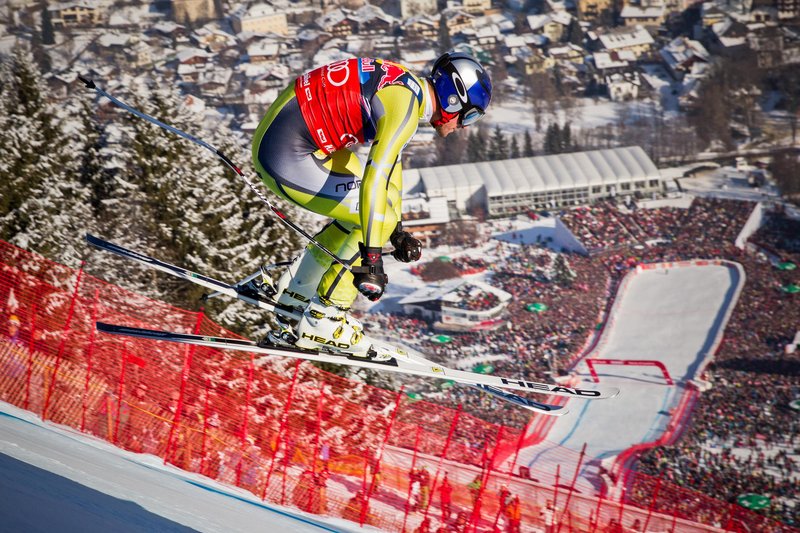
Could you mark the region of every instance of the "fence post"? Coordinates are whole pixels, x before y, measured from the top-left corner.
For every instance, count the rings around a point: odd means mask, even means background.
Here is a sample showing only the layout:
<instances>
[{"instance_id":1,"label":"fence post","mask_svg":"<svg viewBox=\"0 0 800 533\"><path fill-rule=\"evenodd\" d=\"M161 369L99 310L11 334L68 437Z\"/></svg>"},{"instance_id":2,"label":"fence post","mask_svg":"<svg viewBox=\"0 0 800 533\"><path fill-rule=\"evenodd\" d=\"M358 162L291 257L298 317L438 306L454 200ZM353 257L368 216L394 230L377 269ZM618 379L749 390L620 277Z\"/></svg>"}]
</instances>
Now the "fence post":
<instances>
[{"instance_id":1,"label":"fence post","mask_svg":"<svg viewBox=\"0 0 800 533\"><path fill-rule=\"evenodd\" d=\"M209 422L210 413L209 408L209 404L210 394L209 390L210 386L210 379L206 378L204 386L204 399L203 422L203 430L201 448L201 456L200 471L202 475L207 475L206 470L207 442Z\"/></svg>"},{"instance_id":2,"label":"fence post","mask_svg":"<svg viewBox=\"0 0 800 533\"><path fill-rule=\"evenodd\" d=\"M416 429L415 442L412 457L411 468L410 472L416 468L416 464L419 442L421 431L421 426L417 424ZM404 533L406 530L407 519L410 511L410 501L412 490L412 482L409 480L403 523L402 530ZM433 499L431 494L431 501Z\"/></svg>"},{"instance_id":3,"label":"fence post","mask_svg":"<svg viewBox=\"0 0 800 533\"><path fill-rule=\"evenodd\" d=\"M73 316L84 269L85 261L82 261L79 269L73 294L71 299L67 317L61 337L52 376L48 388L42 412L42 420L47 420L48 411L50 404L52 393L53 393L64 351L66 347L66 342L69 335L71 322Z\"/></svg>"},{"instance_id":4,"label":"fence post","mask_svg":"<svg viewBox=\"0 0 800 533\"><path fill-rule=\"evenodd\" d=\"M560 464L558 464L556 470L555 480L553 488L553 504L554 518L557 514L558 492L558 487L560 479Z\"/></svg>"},{"instance_id":5,"label":"fence post","mask_svg":"<svg viewBox=\"0 0 800 533\"><path fill-rule=\"evenodd\" d=\"M438 462L436 472L434 476L434 481L431 487L431 494L434 494L442 465L449 447L462 412L463 405L459 403L457 409L450 427L446 441ZM424 518L427 518L432 500L432 498L430 498L426 506L424 513Z\"/></svg>"},{"instance_id":6,"label":"fence post","mask_svg":"<svg viewBox=\"0 0 800 533\"><path fill-rule=\"evenodd\" d=\"M84 390L82 406L82 411L80 431L84 433L86 424L86 415L91 373L93 369L92 364L92 359L95 343L95 335L96 329L94 325L97 321L99 298L99 290L95 288L94 299L92 310L92 319L89 340L89 344L87 348L86 365L86 377L84 385Z\"/></svg>"},{"instance_id":7,"label":"fence post","mask_svg":"<svg viewBox=\"0 0 800 533\"><path fill-rule=\"evenodd\" d=\"M282 412L274 449L263 491L261 496L262 502L266 497L266 493L274 468L275 460L281 448L281 444L283 440L283 436L288 420L288 414L292 404L295 388L297 381L301 359L296 359L292 381L289 390L283 412Z\"/></svg>"},{"instance_id":8,"label":"fence post","mask_svg":"<svg viewBox=\"0 0 800 533\"><path fill-rule=\"evenodd\" d=\"M112 438L112 443L116 445L118 440L118 434L121 416L122 400L126 375L126 371L128 355L127 343L123 342L121 357L121 365L117 397L116 416Z\"/></svg>"},{"instance_id":9,"label":"fence post","mask_svg":"<svg viewBox=\"0 0 800 533\"><path fill-rule=\"evenodd\" d=\"M592 525L591 533L595 533L599 524L600 518L601 505L603 500L604 495L604 491L600 491L598 497L597 504L595 512L595 517L594 522Z\"/></svg>"},{"instance_id":10,"label":"fence post","mask_svg":"<svg viewBox=\"0 0 800 533\"><path fill-rule=\"evenodd\" d=\"M648 509L648 513L642 531L646 531L650 521L652 514L653 510L656 506L658 494L661 486L663 477L663 472L657 481L657 484L652 497L650 505Z\"/></svg>"},{"instance_id":11,"label":"fence post","mask_svg":"<svg viewBox=\"0 0 800 533\"><path fill-rule=\"evenodd\" d=\"M522 429L517 442L512 462L509 469L509 475L514 476L514 469L518 460L521 449L522 444L524 437L527 433L531 425L532 419L531 417Z\"/></svg>"},{"instance_id":12,"label":"fence post","mask_svg":"<svg viewBox=\"0 0 800 533\"><path fill-rule=\"evenodd\" d=\"M583 443L582 449L580 453L578 462L576 466L569 493L568 493L566 502L564 505L564 510L559 518L557 533L560 533L561 527L562 522L564 518L564 514L567 512L570 501L575 488L576 481L585 455L586 447L586 443Z\"/></svg>"},{"instance_id":13,"label":"fence post","mask_svg":"<svg viewBox=\"0 0 800 533\"><path fill-rule=\"evenodd\" d=\"M249 429L249 410L252 399L252 391L254 376L255 356L251 352L248 370L248 376L244 409L241 434L239 459L236 468L236 487L241 485L242 464L245 456L247 441L247 437Z\"/></svg>"},{"instance_id":14,"label":"fence post","mask_svg":"<svg viewBox=\"0 0 800 533\"><path fill-rule=\"evenodd\" d=\"M320 443L322 420L322 413L325 396L324 383L320 383L319 392L319 396L317 400L316 427L315 431L314 446L312 464L312 472L316 475L317 459L320 453Z\"/></svg>"},{"instance_id":15,"label":"fence post","mask_svg":"<svg viewBox=\"0 0 800 533\"><path fill-rule=\"evenodd\" d=\"M36 322L37 310L36 300L32 304L32 310L30 317L31 328L30 333L28 351L28 357L26 373L26 388L24 404L24 409L29 410L30 391L33 368L33 353L35 349Z\"/></svg>"},{"instance_id":16,"label":"fence post","mask_svg":"<svg viewBox=\"0 0 800 533\"><path fill-rule=\"evenodd\" d=\"M164 464L166 464L172 455L175 433L180 424L181 412L182 414L186 387L192 364L193 359L197 346L193 344L189 344L186 348L184 363L181 374L181 378L178 401L168 437L166 449L164 455ZM197 317L193 333L199 334L201 323L204 317L203 308L197 313Z\"/></svg>"},{"instance_id":17,"label":"fence post","mask_svg":"<svg viewBox=\"0 0 800 533\"><path fill-rule=\"evenodd\" d=\"M376 465L373 470L370 482L367 491L365 500L361 510L359 525L363 527L367 517L368 509L375 483L376 476L381 464L383 452L388 442L392 429L395 420L399 411L401 399L404 392L404 386L401 387L396 396L394 409L385 433L384 439L380 446L376 459Z\"/></svg>"}]
</instances>

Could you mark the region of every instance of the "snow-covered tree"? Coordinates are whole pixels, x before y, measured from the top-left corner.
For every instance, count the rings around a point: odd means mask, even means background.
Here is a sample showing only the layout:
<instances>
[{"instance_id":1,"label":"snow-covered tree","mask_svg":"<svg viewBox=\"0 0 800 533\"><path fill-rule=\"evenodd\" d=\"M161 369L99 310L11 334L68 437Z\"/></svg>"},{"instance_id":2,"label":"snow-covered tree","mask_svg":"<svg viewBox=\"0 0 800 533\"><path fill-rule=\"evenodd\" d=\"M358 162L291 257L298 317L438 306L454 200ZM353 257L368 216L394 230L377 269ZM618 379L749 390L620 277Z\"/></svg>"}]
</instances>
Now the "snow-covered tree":
<instances>
[{"instance_id":1,"label":"snow-covered tree","mask_svg":"<svg viewBox=\"0 0 800 533\"><path fill-rule=\"evenodd\" d=\"M41 75L29 50L18 46L2 66L0 94L0 215L0 238L74 266L81 254L77 243L81 238L85 207L89 199L88 191L75 174L75 156L65 138L60 122L41 92L42 82Z\"/></svg>"},{"instance_id":2,"label":"snow-covered tree","mask_svg":"<svg viewBox=\"0 0 800 533\"><path fill-rule=\"evenodd\" d=\"M257 270L260 265L293 258L302 246L297 237L285 228L247 185L210 152L142 119L120 112L113 121L121 126L115 129L116 172L108 197L102 201L100 212L101 235L193 270L235 282ZM133 92L124 96L134 106L149 115L212 144L241 164L247 156L225 126L206 132L201 127L203 118L187 108L168 84L157 84L152 87L134 84L128 88ZM105 272L103 277L137 291L189 308L196 307L198 299L205 291L197 286L132 265L121 265L117 262L115 272ZM267 319L263 313L246 304L222 298L206 302L206 310L225 325L244 332L253 324L263 324ZM246 171L248 178L282 210L296 220L303 220L301 215L275 197L260 185L258 177Z\"/></svg>"}]
</instances>

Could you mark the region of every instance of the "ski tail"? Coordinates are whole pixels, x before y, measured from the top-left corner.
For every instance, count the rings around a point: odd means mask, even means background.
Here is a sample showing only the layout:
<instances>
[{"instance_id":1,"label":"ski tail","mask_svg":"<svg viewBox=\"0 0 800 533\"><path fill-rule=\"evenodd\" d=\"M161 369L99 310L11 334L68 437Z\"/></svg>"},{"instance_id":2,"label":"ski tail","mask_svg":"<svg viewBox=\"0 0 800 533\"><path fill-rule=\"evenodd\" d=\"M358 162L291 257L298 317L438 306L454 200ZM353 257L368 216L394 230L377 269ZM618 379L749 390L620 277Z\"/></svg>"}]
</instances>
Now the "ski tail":
<instances>
[{"instance_id":1,"label":"ski tail","mask_svg":"<svg viewBox=\"0 0 800 533\"><path fill-rule=\"evenodd\" d=\"M211 290L216 294L222 294L239 299L267 311L276 313L293 320L299 320L300 316L297 310L278 303L260 294L256 291L248 291L187 269L160 260L144 254L137 252L87 233L85 237L89 244L98 249L109 252L124 258L132 260L149 267L179 278L186 280Z\"/></svg>"}]
</instances>

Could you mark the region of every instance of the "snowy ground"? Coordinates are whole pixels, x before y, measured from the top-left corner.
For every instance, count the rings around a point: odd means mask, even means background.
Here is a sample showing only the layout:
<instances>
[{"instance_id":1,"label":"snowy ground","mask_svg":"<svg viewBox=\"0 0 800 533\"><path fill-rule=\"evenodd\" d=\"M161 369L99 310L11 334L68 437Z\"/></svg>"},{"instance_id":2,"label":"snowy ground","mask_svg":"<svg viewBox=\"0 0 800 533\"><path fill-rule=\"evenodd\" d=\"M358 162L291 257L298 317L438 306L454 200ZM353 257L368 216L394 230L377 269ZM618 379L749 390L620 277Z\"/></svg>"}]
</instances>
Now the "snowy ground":
<instances>
[{"instance_id":1,"label":"snowy ground","mask_svg":"<svg viewBox=\"0 0 800 533\"><path fill-rule=\"evenodd\" d=\"M217 483L207 478L167 466L157 457L126 452L106 442L80 434L70 429L42 423L35 415L0 401L0 530L20 532L47 531L72 532L164 532L197 531L234 533L259 531L312 532L326 531L337 532L364 531L348 521L333 519L322 520L295 510L264 503L248 492Z\"/></svg>"}]
</instances>

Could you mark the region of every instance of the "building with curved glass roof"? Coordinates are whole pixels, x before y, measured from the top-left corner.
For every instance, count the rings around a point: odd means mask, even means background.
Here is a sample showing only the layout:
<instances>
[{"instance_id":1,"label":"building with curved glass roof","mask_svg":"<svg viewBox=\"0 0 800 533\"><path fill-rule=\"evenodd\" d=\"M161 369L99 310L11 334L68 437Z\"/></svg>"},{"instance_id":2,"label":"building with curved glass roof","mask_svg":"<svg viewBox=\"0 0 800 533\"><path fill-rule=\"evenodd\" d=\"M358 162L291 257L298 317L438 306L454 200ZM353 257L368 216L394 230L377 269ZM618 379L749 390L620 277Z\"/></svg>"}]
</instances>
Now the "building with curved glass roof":
<instances>
[{"instance_id":1,"label":"building with curved glass roof","mask_svg":"<svg viewBox=\"0 0 800 533\"><path fill-rule=\"evenodd\" d=\"M633 195L641 197L662 191L662 178L657 168L640 146L582 152L406 170L407 180L418 183L429 197L446 196L450 208L462 213L476 207L485 209L490 217L538 209L546 209L585 204L600 198Z\"/></svg>"}]
</instances>

